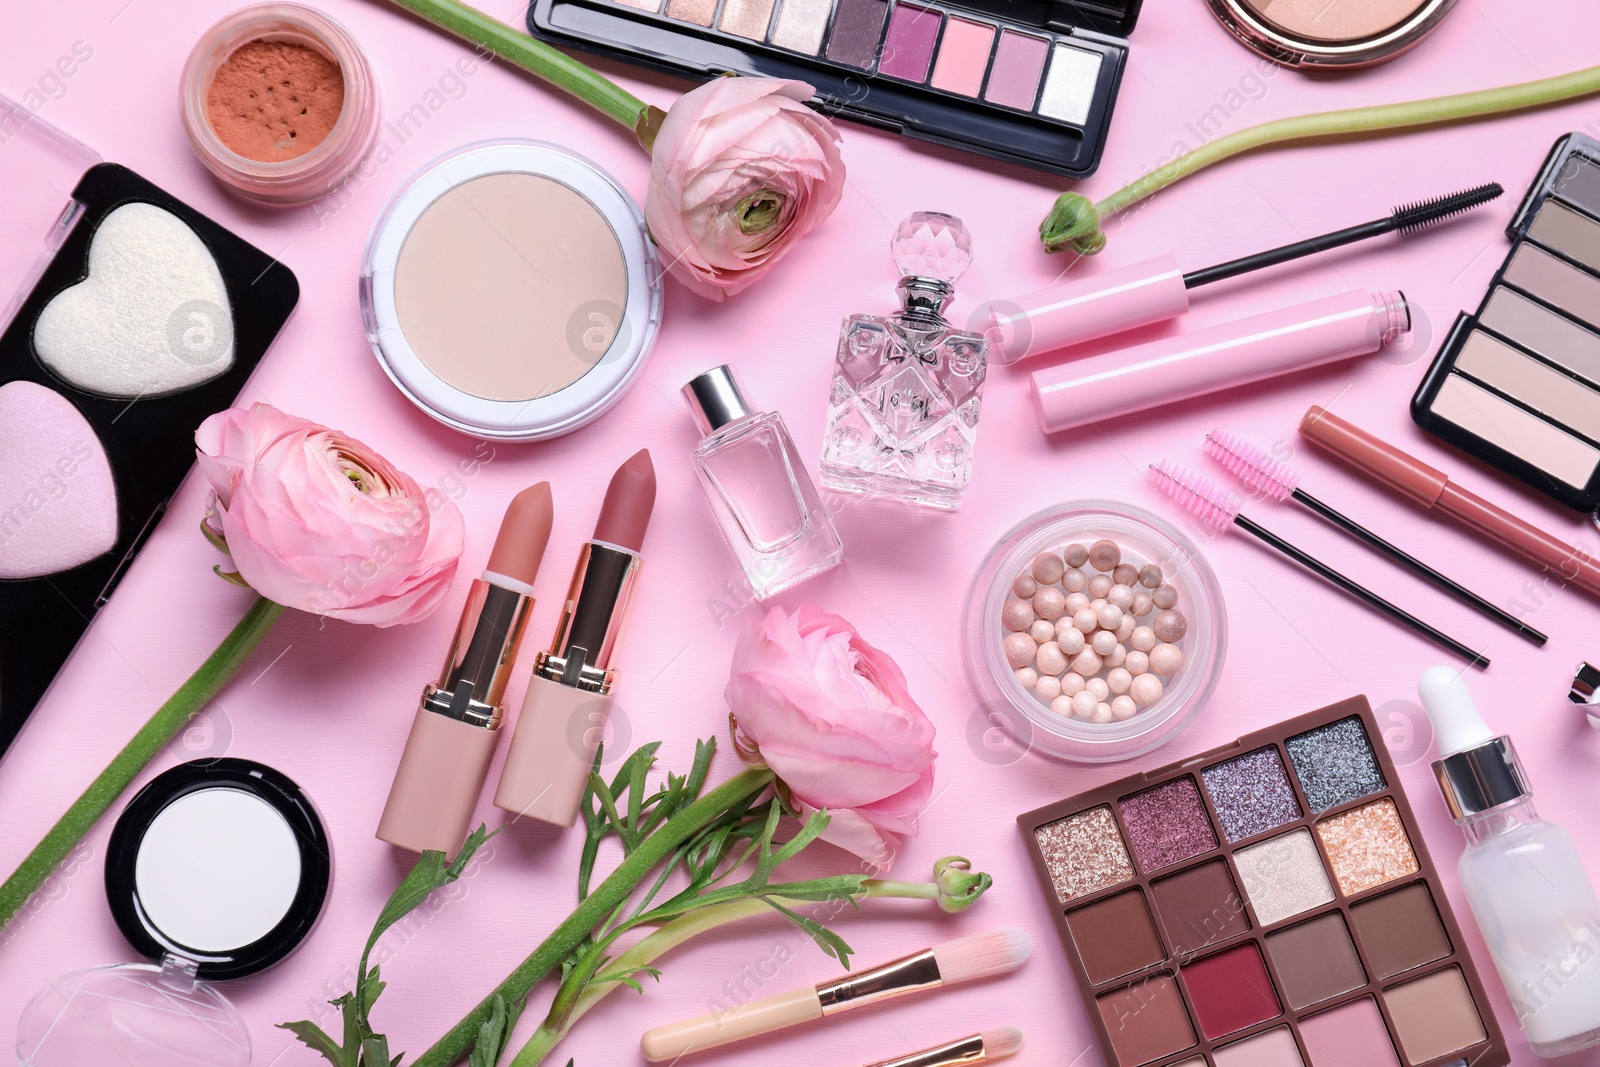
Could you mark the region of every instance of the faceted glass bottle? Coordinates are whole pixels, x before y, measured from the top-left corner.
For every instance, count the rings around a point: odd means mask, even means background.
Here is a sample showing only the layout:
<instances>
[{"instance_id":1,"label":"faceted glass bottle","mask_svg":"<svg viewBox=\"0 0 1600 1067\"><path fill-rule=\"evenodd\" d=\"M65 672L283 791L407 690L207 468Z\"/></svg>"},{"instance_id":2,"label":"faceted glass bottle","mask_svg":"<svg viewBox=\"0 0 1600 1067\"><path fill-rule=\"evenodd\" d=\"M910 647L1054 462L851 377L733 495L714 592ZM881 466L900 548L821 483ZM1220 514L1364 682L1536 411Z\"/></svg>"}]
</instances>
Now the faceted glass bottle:
<instances>
[{"instance_id":1,"label":"faceted glass bottle","mask_svg":"<svg viewBox=\"0 0 1600 1067\"><path fill-rule=\"evenodd\" d=\"M729 366L720 366L693 379L683 388L704 437L692 454L708 502L732 553L739 562L756 597L763 600L842 563L843 545L780 415L774 412L753 412L746 403Z\"/></svg>"},{"instance_id":2,"label":"faceted glass bottle","mask_svg":"<svg viewBox=\"0 0 1600 1067\"><path fill-rule=\"evenodd\" d=\"M989 345L984 335L953 329L942 315L953 296L953 285L971 262L971 238L960 220L942 213L915 212L899 225L890 246L900 273L901 310L889 316L859 314L844 319L830 391L821 467L823 486L834 490L952 510L959 506L969 484Z\"/></svg>"}]
</instances>

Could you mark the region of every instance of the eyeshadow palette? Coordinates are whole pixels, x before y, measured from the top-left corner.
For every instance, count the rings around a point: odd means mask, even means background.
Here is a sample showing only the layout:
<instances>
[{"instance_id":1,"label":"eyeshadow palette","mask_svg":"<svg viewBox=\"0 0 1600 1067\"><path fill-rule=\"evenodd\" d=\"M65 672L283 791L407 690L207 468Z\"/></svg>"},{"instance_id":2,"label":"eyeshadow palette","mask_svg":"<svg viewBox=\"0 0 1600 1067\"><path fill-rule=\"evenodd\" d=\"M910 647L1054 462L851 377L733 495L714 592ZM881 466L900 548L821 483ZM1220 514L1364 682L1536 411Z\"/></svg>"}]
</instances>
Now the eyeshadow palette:
<instances>
[{"instance_id":1,"label":"eyeshadow palette","mask_svg":"<svg viewBox=\"0 0 1600 1067\"><path fill-rule=\"evenodd\" d=\"M1073 177L1090 175L1099 164L1141 0L963 0L960 4L923 0L533 0L527 18L531 33L548 41L703 80L729 73L803 80L817 89L814 105L824 112L918 138Z\"/></svg>"},{"instance_id":2,"label":"eyeshadow palette","mask_svg":"<svg viewBox=\"0 0 1600 1067\"><path fill-rule=\"evenodd\" d=\"M1366 700L1359 696L1263 730L1207 753L1029 812L1018 819L1108 1066L1115 1067L1393 1067L1505 1067L1508 1052Z\"/></svg>"},{"instance_id":3,"label":"eyeshadow palette","mask_svg":"<svg viewBox=\"0 0 1600 1067\"><path fill-rule=\"evenodd\" d=\"M0 224L0 284L16 287L0 336L0 754L6 750L118 583L194 461L194 431L207 415L230 406L299 298L297 281L287 267L126 168L106 162L20 107L0 97L0 185L8 195L8 210Z\"/></svg>"},{"instance_id":4,"label":"eyeshadow palette","mask_svg":"<svg viewBox=\"0 0 1600 1067\"><path fill-rule=\"evenodd\" d=\"M1600 141L1575 132L1558 140L1508 227L1513 245L1476 314L1459 316L1412 400L1412 417L1419 426L1570 507L1592 511L1600 507Z\"/></svg>"}]
</instances>

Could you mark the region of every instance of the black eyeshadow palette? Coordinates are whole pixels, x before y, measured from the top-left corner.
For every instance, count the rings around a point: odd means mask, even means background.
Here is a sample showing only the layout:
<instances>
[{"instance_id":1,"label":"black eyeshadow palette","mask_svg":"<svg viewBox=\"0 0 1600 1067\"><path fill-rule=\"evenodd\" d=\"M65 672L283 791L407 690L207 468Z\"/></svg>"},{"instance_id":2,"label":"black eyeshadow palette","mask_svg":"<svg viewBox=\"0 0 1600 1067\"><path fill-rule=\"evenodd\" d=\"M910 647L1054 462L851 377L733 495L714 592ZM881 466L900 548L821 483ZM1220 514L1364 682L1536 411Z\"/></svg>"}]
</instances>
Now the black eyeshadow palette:
<instances>
[{"instance_id":1,"label":"black eyeshadow palette","mask_svg":"<svg viewBox=\"0 0 1600 1067\"><path fill-rule=\"evenodd\" d=\"M1231 744L1023 815L1018 820L1108 1066L1125 1067L1506 1067L1508 1051L1366 699L1358 696L1247 736Z\"/></svg>"},{"instance_id":2,"label":"black eyeshadow palette","mask_svg":"<svg viewBox=\"0 0 1600 1067\"><path fill-rule=\"evenodd\" d=\"M527 18L531 33L548 41L703 80L729 73L801 80L817 87L815 106L824 112L913 137L1072 177L1086 177L1098 166L1126 63L1128 42L1143 0L965 0L960 4L923 0L533 0Z\"/></svg>"},{"instance_id":3,"label":"black eyeshadow palette","mask_svg":"<svg viewBox=\"0 0 1600 1067\"><path fill-rule=\"evenodd\" d=\"M194 431L207 416L229 407L298 302L298 284L290 269L135 173L98 157L1 99L0 143L11 156L0 175L9 193L37 205L54 203L48 215L8 226L4 281L22 284L0 338L0 754L5 752L125 572L195 460Z\"/></svg>"},{"instance_id":4,"label":"black eyeshadow palette","mask_svg":"<svg viewBox=\"0 0 1600 1067\"><path fill-rule=\"evenodd\" d=\"M1460 314L1412 399L1413 420L1424 429L1565 505L1584 511L1600 510L1600 141L1575 132L1557 140L1506 230L1512 247L1475 314Z\"/></svg>"}]
</instances>

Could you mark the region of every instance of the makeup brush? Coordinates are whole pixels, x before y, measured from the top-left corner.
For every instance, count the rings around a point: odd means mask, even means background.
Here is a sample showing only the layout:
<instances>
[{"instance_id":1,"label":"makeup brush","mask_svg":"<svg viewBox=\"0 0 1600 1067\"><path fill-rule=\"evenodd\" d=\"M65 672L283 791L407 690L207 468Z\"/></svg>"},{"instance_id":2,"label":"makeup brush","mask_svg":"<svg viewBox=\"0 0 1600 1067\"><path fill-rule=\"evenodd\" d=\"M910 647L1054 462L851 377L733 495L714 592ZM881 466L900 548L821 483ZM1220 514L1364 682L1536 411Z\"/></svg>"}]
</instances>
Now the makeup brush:
<instances>
[{"instance_id":1,"label":"makeup brush","mask_svg":"<svg viewBox=\"0 0 1600 1067\"><path fill-rule=\"evenodd\" d=\"M1031 952L1031 941L1021 929L1009 928L963 938L819 985L747 1002L729 1011L713 1013L655 1028L641 1037L641 1051L650 1062L673 1060L688 1053L717 1047L894 998L1009 972L1020 966Z\"/></svg>"},{"instance_id":2,"label":"makeup brush","mask_svg":"<svg viewBox=\"0 0 1600 1067\"><path fill-rule=\"evenodd\" d=\"M1386 614L1480 668L1486 668L1490 661L1464 644L1448 636L1323 563L1240 513L1238 496L1179 465L1165 462L1150 466L1151 481L1166 492L1211 530L1220 534L1232 526L1238 526L1326 580L1370 606Z\"/></svg>"},{"instance_id":3,"label":"makeup brush","mask_svg":"<svg viewBox=\"0 0 1600 1067\"><path fill-rule=\"evenodd\" d=\"M991 359L1004 364L1183 315L1189 308L1188 290L1390 232L1406 236L1499 197L1504 189L1492 182L1453 194L1394 208L1390 216L1182 274L1175 256L1169 255L1086 278L1063 282L1017 299L994 301L987 305Z\"/></svg>"},{"instance_id":4,"label":"makeup brush","mask_svg":"<svg viewBox=\"0 0 1600 1067\"><path fill-rule=\"evenodd\" d=\"M1002 1027L892 1060L880 1061L866 1067L960 1067L964 1065L988 1062L1010 1056L1019 1051L1023 1043L1023 1031L1014 1027Z\"/></svg>"},{"instance_id":5,"label":"makeup brush","mask_svg":"<svg viewBox=\"0 0 1600 1067\"><path fill-rule=\"evenodd\" d=\"M1434 569L1385 539L1299 488L1299 474L1285 463L1269 456L1266 452L1228 431L1215 430L1207 434L1205 444L1206 452L1246 485L1276 502L1293 500L1328 522L1388 556L1480 612L1522 635L1536 645L1542 645L1548 640L1546 635Z\"/></svg>"}]
</instances>

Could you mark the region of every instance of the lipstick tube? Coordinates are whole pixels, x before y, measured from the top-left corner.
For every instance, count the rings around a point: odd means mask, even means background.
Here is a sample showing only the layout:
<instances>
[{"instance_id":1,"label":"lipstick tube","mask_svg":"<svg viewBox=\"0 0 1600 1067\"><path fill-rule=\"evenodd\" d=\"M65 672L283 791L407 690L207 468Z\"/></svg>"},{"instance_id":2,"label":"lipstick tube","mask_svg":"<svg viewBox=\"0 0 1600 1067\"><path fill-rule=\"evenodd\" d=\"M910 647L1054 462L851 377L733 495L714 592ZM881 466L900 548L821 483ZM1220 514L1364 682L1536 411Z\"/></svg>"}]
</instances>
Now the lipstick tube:
<instances>
[{"instance_id":1,"label":"lipstick tube","mask_svg":"<svg viewBox=\"0 0 1600 1067\"><path fill-rule=\"evenodd\" d=\"M1409 311L1402 293L1353 291L1188 334L1179 335L1041 370L1030 376L1039 425L1048 434L1301 370L1378 351L1410 329Z\"/></svg>"},{"instance_id":2,"label":"lipstick tube","mask_svg":"<svg viewBox=\"0 0 1600 1067\"><path fill-rule=\"evenodd\" d=\"M505 691L534 602L532 585L550 533L552 510L547 482L520 493L508 510L487 569L471 586L439 680L426 685L376 833L377 838L412 851L437 850L453 856L465 840L499 735Z\"/></svg>"},{"instance_id":3,"label":"lipstick tube","mask_svg":"<svg viewBox=\"0 0 1600 1067\"><path fill-rule=\"evenodd\" d=\"M617 471L610 484L594 536L581 550L551 647L538 654L494 799L498 808L563 827L573 825L610 710L615 673L610 664L625 622L642 564L640 548L656 492L654 474L647 451L640 451Z\"/></svg>"}]
</instances>

